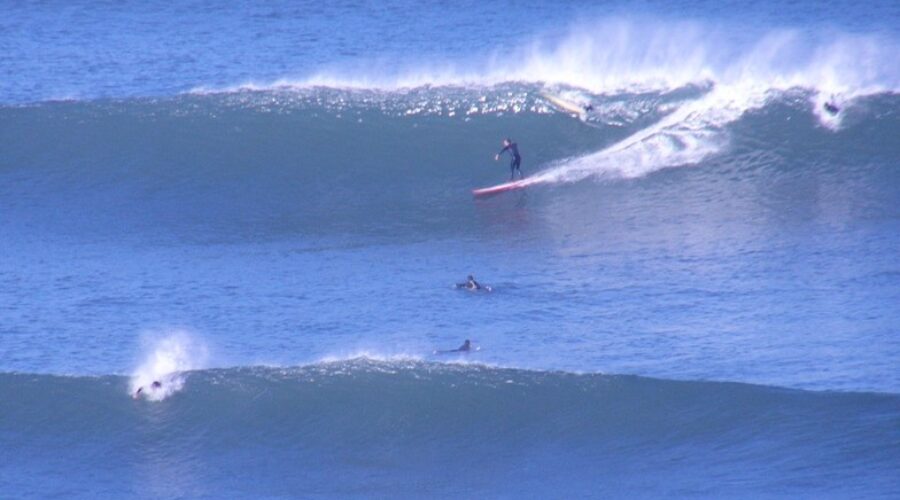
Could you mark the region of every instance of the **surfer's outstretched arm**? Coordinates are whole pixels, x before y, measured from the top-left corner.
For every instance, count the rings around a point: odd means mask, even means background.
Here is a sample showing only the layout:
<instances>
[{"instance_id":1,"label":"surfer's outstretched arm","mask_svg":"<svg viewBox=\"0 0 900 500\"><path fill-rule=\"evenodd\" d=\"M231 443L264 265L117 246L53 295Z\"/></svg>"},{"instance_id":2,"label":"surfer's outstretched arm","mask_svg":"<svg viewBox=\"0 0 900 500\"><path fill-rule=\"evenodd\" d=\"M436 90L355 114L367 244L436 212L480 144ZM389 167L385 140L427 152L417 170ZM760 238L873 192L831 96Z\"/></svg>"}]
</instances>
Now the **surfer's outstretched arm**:
<instances>
[{"instance_id":1,"label":"surfer's outstretched arm","mask_svg":"<svg viewBox=\"0 0 900 500\"><path fill-rule=\"evenodd\" d=\"M495 156L495 161L498 161L501 155L508 151L514 157L518 156L517 149L514 142L509 138L507 138L502 141L503 147Z\"/></svg>"}]
</instances>

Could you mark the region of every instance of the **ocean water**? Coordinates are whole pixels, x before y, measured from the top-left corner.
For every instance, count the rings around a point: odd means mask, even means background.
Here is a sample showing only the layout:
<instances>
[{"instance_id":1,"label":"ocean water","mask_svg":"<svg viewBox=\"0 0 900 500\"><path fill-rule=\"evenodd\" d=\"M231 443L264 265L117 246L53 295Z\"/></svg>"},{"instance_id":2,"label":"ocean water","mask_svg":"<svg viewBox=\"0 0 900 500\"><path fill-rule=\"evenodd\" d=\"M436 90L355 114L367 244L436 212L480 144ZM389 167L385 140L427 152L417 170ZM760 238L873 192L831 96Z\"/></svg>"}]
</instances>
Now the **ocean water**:
<instances>
[{"instance_id":1,"label":"ocean water","mask_svg":"<svg viewBox=\"0 0 900 500\"><path fill-rule=\"evenodd\" d=\"M0 498L585 498L896 498L900 487L900 7L896 2L562 2L181 2L5 2L0 12ZM491 197L474 199L470 190L506 181L507 160L493 161L504 136L517 140L531 187ZM489 293L455 289L469 273L493 288ZM574 116L552 102L557 98L594 109ZM467 339L478 351L442 354Z\"/></svg>"}]
</instances>

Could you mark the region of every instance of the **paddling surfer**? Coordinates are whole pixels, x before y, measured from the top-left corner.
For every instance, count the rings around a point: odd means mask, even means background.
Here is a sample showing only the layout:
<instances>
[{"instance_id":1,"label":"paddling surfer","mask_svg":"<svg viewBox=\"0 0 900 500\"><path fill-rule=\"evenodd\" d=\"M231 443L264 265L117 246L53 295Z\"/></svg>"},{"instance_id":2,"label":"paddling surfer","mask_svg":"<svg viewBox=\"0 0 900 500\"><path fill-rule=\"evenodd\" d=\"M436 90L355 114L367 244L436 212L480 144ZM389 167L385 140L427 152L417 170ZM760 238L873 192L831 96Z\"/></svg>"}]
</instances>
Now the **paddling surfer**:
<instances>
[{"instance_id":1,"label":"paddling surfer","mask_svg":"<svg viewBox=\"0 0 900 500\"><path fill-rule=\"evenodd\" d=\"M495 161L499 160L501 155L508 151L511 157L510 166L510 181L514 180L516 171L518 171L520 179L524 177L520 168L521 158L518 150L517 143L513 142L510 138L503 139L503 147L500 152L495 155Z\"/></svg>"},{"instance_id":2,"label":"paddling surfer","mask_svg":"<svg viewBox=\"0 0 900 500\"><path fill-rule=\"evenodd\" d=\"M469 339L466 339L460 347L456 349L435 351L436 354L447 353L466 353L471 352L471 343Z\"/></svg>"}]
</instances>

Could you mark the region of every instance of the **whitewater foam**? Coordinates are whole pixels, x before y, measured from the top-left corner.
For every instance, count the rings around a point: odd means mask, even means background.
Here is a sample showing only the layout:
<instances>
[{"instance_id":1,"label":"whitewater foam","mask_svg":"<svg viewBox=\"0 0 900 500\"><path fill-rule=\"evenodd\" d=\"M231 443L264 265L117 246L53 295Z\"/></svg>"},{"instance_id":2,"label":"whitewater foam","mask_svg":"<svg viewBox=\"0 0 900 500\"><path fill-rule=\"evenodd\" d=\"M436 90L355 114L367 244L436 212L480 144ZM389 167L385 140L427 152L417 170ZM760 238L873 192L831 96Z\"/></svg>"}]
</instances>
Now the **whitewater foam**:
<instances>
[{"instance_id":1,"label":"whitewater foam","mask_svg":"<svg viewBox=\"0 0 900 500\"><path fill-rule=\"evenodd\" d=\"M667 92L690 87L707 90L698 98L657 108L667 116L606 149L587 155L559 161L536 176L534 182L572 182L587 178L637 178L664 168L695 164L725 149L729 141L724 128L748 111L762 107L772 95L803 88L810 95L810 104L821 125L834 131L840 128L842 114L833 115L824 111L824 104L838 95L842 106L858 97L900 89L900 65L894 64L900 43L884 36L781 29L735 37L724 28L691 21L607 18L573 24L562 37L540 36L510 53L494 52L465 66L375 65L349 70L334 67L297 80L284 78L268 84L253 82L218 90L294 90L319 88L435 95L409 101L405 114L442 113L441 88L458 87L484 95L512 82L544 88L577 102L637 92ZM539 111L520 91L492 106L471 105L465 114ZM602 125L622 126L632 117L626 111L600 106L594 115ZM216 89L197 88L197 92L205 93ZM448 115L454 116L458 110L449 108Z\"/></svg>"},{"instance_id":2,"label":"whitewater foam","mask_svg":"<svg viewBox=\"0 0 900 500\"><path fill-rule=\"evenodd\" d=\"M357 350L353 351L326 355L315 360L312 364L328 364L357 361L357 360L372 361L382 363L397 363L420 362L424 359L422 355L411 353L397 353L389 354L376 352L369 350Z\"/></svg>"},{"instance_id":3,"label":"whitewater foam","mask_svg":"<svg viewBox=\"0 0 900 500\"><path fill-rule=\"evenodd\" d=\"M612 178L636 178L664 168L696 164L711 155L723 150L729 141L723 127L736 120L747 111L762 106L766 100L766 92L721 86L715 88L699 99L682 104L659 121L600 151L583 156L562 160L549 169L537 174L534 182L576 182L591 176L601 179Z\"/></svg>"},{"instance_id":4,"label":"whitewater foam","mask_svg":"<svg viewBox=\"0 0 900 500\"><path fill-rule=\"evenodd\" d=\"M415 60L404 63L369 61L364 65L322 68L300 78L283 77L270 81L249 81L226 87L197 86L193 91L202 93L253 90L325 88L398 91L427 87L490 87L511 82L572 86L599 94L662 91L711 82L727 86L749 86L783 90L798 87L856 96L900 89L900 65L895 64L900 42L882 35L855 35L818 30L777 29L762 33L734 35L727 27L698 22L637 18L603 18L571 24L563 36L541 35L510 51L495 51L483 56L471 55L462 63L436 65Z\"/></svg>"},{"instance_id":5,"label":"whitewater foam","mask_svg":"<svg viewBox=\"0 0 900 500\"><path fill-rule=\"evenodd\" d=\"M143 349L146 353L142 362L132 374L130 381L131 395L138 396L137 390L141 390L140 395L151 401L160 401L181 390L185 382L186 372L206 368L208 357L208 348L193 335L183 329L161 333L157 332L144 334L142 338ZM154 387L154 382L159 382L162 386Z\"/></svg>"}]
</instances>

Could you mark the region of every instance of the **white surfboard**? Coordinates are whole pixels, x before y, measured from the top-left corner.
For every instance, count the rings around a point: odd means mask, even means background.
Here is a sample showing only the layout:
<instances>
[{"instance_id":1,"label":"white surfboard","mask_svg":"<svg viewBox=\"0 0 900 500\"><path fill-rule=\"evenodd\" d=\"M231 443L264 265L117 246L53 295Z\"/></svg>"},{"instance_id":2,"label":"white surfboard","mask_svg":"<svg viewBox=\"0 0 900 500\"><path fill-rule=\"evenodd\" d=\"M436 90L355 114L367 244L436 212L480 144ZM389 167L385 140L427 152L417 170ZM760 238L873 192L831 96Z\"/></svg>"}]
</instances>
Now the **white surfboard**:
<instances>
[{"instance_id":1,"label":"white surfboard","mask_svg":"<svg viewBox=\"0 0 900 500\"><path fill-rule=\"evenodd\" d=\"M473 190L472 192L475 197L485 197L494 195L509 191L519 190L540 182L533 178L528 178L515 181L513 181L493 186Z\"/></svg>"},{"instance_id":2,"label":"white surfboard","mask_svg":"<svg viewBox=\"0 0 900 500\"><path fill-rule=\"evenodd\" d=\"M557 109L580 116L585 113L584 107L574 102L566 100L561 97L546 93L542 93L541 96Z\"/></svg>"}]
</instances>

